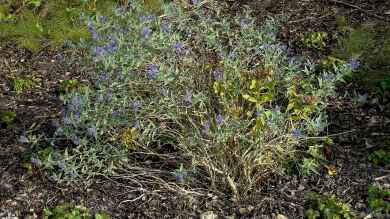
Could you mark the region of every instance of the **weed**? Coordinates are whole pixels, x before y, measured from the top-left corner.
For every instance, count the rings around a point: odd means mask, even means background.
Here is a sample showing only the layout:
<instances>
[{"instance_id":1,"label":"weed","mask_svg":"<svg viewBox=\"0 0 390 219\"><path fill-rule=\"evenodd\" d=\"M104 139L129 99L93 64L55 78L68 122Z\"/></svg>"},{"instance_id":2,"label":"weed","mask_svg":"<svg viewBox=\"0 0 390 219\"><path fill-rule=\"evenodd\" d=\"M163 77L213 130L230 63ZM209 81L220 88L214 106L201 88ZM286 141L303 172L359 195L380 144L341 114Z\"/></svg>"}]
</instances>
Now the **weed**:
<instances>
[{"instance_id":1,"label":"weed","mask_svg":"<svg viewBox=\"0 0 390 219\"><path fill-rule=\"evenodd\" d=\"M76 206L69 204L63 204L57 206L53 209L46 208L44 209L43 218L46 219L87 219L91 218L98 219L108 219L112 218L107 214L103 213L98 213L94 215L91 215L88 211L88 209L82 206Z\"/></svg>"},{"instance_id":2,"label":"weed","mask_svg":"<svg viewBox=\"0 0 390 219\"><path fill-rule=\"evenodd\" d=\"M37 81L32 78L14 78L10 80L11 89L16 92L17 95L19 95L21 94L27 90L31 88L32 88L37 85Z\"/></svg>"},{"instance_id":3,"label":"weed","mask_svg":"<svg viewBox=\"0 0 390 219\"><path fill-rule=\"evenodd\" d=\"M4 111L6 112L1 112L0 115L0 124L7 126L5 127L9 127L13 126L13 124L16 118L16 113L11 111Z\"/></svg>"},{"instance_id":4,"label":"weed","mask_svg":"<svg viewBox=\"0 0 390 219\"><path fill-rule=\"evenodd\" d=\"M311 202L310 207L311 208L306 211L306 217L309 219L323 218L324 219L338 219L336 218L345 219L351 219L355 217L354 213L351 211L349 205L346 204L338 201L334 196L330 197L321 195L316 193L310 193L309 196L309 201Z\"/></svg>"},{"instance_id":5,"label":"weed","mask_svg":"<svg viewBox=\"0 0 390 219\"><path fill-rule=\"evenodd\" d=\"M328 38L328 34L325 32L313 32L304 36L302 40L301 39L301 43L304 48L308 48L318 50L322 50L326 47Z\"/></svg>"},{"instance_id":6,"label":"weed","mask_svg":"<svg viewBox=\"0 0 390 219\"><path fill-rule=\"evenodd\" d=\"M69 79L71 80L64 80L60 81L59 90L60 93L63 94L68 93L74 90L79 86L79 82L78 81L74 79Z\"/></svg>"}]
</instances>

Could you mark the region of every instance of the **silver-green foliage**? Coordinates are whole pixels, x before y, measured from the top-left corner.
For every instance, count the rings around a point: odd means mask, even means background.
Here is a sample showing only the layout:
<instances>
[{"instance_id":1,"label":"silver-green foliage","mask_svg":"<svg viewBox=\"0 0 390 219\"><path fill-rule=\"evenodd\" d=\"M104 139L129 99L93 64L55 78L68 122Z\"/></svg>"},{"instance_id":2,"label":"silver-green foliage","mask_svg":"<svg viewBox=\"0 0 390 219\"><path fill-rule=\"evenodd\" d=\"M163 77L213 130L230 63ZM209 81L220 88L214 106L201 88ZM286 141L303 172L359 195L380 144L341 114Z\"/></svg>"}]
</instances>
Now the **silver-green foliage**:
<instances>
[{"instance_id":1,"label":"silver-green foliage","mask_svg":"<svg viewBox=\"0 0 390 219\"><path fill-rule=\"evenodd\" d=\"M163 6L163 16L147 15L142 5L133 0L129 11L118 9L114 18L99 17L89 21L89 28L95 41L91 47L92 60L97 63L98 71L92 75L93 86L68 93L63 97L66 108L52 144L56 144L62 139L70 140L65 151L56 154L50 165L53 179L59 182L92 179L95 175L118 176L125 170L145 169L144 175L163 178L168 181L197 186L197 182L211 183L214 189L230 190L237 197L244 196L269 174L282 171L281 165L286 158L293 157L297 146L305 136L319 135L326 125L325 107L327 98L334 95L334 85L341 70L336 68L336 73L318 73L311 62L287 55L288 49L276 39L278 23L271 18L261 26L256 25L249 11L234 17L223 14L216 2L185 7L172 3ZM181 164L179 170L169 169L158 169L171 158ZM150 165L147 155L153 156L155 165Z\"/></svg>"}]
</instances>

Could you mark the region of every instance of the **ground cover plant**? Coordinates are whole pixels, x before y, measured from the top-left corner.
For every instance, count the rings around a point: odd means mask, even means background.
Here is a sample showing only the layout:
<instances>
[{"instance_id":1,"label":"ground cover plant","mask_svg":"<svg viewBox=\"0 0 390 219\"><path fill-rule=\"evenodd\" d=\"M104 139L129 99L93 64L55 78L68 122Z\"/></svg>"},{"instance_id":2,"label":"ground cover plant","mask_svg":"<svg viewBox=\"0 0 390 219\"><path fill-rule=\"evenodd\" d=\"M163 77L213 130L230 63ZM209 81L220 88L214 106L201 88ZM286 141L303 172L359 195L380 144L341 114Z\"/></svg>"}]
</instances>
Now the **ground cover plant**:
<instances>
[{"instance_id":1,"label":"ground cover plant","mask_svg":"<svg viewBox=\"0 0 390 219\"><path fill-rule=\"evenodd\" d=\"M335 65L328 71L319 71L310 59L294 56L286 45L277 40L279 24L277 20L271 19L258 28L248 8L234 16L225 15L218 3L213 1L187 4L162 4L159 11L146 8L137 1L130 1L128 9L118 8L113 17L95 16L88 21L88 27L93 39L93 43L83 45L90 48L91 56L90 61L97 64L96 71L90 74L93 84L64 92L61 98L64 102L61 121L56 122L56 131L53 137L47 138L47 144L39 142L29 160L36 168L45 170L51 179L60 183L81 183L85 185L92 183L94 178L103 176L115 180L125 180L135 187L142 187L146 191L155 184L172 191L185 191L195 195L206 195L208 191L228 193L237 200L250 197L267 177L285 172L285 160L299 162L299 152L316 151L327 138L319 137L327 125L326 107L328 98L335 95L335 83L344 75L352 70L349 64Z\"/></svg>"},{"instance_id":2,"label":"ground cover plant","mask_svg":"<svg viewBox=\"0 0 390 219\"><path fill-rule=\"evenodd\" d=\"M43 218L46 219L86 219L90 218L99 219L110 219L111 217L104 213L98 213L94 215L91 215L88 211L88 209L82 206L76 206L69 204L66 203L64 204L56 206L54 209L47 209L49 208L44 209L44 213Z\"/></svg>"},{"instance_id":3,"label":"ground cover plant","mask_svg":"<svg viewBox=\"0 0 390 219\"><path fill-rule=\"evenodd\" d=\"M26 48L32 51L36 52L46 46L56 47L57 46L62 46L66 43L76 43L82 41L88 41L91 37L84 22L81 19L82 15L87 16L92 16L101 13L109 14L116 4L114 0L102 1L90 0L74 0L70 1L58 0L25 0L9 1L8 0L0 2L0 30L0 43L12 41L22 48Z\"/></svg>"},{"instance_id":4,"label":"ground cover plant","mask_svg":"<svg viewBox=\"0 0 390 219\"><path fill-rule=\"evenodd\" d=\"M387 213L387 215L390 211L390 205L389 201L390 197L390 190L385 188L381 188L377 186L370 186L368 190L368 200L367 200L372 211L375 212L375 211L380 212Z\"/></svg>"},{"instance_id":5,"label":"ground cover plant","mask_svg":"<svg viewBox=\"0 0 390 219\"><path fill-rule=\"evenodd\" d=\"M350 210L350 206L337 200L333 195L332 197L316 194L318 193L310 193L309 195L309 199L308 199L311 203L311 208L309 208L306 212L306 217L309 219L323 218L326 219L334 219L338 218L347 219L355 218L357 216Z\"/></svg>"}]
</instances>

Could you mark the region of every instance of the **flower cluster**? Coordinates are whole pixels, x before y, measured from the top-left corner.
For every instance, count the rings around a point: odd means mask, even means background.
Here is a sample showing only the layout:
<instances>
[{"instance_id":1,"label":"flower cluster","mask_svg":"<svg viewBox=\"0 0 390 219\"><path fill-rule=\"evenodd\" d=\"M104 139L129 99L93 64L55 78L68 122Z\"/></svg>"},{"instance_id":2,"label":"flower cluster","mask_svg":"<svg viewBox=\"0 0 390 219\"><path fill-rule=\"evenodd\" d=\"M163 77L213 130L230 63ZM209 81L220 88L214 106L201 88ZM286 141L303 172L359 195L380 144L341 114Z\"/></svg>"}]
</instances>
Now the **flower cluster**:
<instances>
[{"instance_id":1,"label":"flower cluster","mask_svg":"<svg viewBox=\"0 0 390 219\"><path fill-rule=\"evenodd\" d=\"M151 64L149 65L148 65L146 73L148 78L151 79L157 78L156 77L159 72L159 67L160 69L159 65L155 64Z\"/></svg>"}]
</instances>

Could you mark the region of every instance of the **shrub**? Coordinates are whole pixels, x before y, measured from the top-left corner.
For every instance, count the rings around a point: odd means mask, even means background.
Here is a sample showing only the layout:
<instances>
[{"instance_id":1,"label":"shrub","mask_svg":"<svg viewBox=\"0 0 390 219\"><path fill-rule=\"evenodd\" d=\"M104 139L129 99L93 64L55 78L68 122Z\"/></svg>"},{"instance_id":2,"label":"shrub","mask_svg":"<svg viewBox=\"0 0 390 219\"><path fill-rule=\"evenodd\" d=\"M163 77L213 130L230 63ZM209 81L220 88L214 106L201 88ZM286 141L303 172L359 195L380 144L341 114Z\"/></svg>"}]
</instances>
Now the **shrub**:
<instances>
[{"instance_id":1,"label":"shrub","mask_svg":"<svg viewBox=\"0 0 390 219\"><path fill-rule=\"evenodd\" d=\"M71 182L78 181L86 183L95 176L102 175L113 178L121 178L122 173L132 174L131 181L147 183L149 178L166 185L183 184L188 188L196 188L202 185L211 185L211 189L229 192L237 198L244 198L271 174L282 173L283 160L294 155L304 137L318 135L326 125L326 115L327 97L335 95L334 84L338 77L346 68L336 68L334 72L315 73L315 66L309 60L303 61L298 57L287 57L286 46L277 42L278 22L270 18L262 27L257 27L248 10L242 15L231 17L224 14L217 2L184 5L171 3L160 6L163 15L145 14L146 9L136 1L131 1L129 11L119 8L113 18L97 17L89 21L88 26L94 39L91 48L92 61L97 64L97 71L91 75L93 86L64 94L64 107L62 120L51 145L59 144L59 139L68 139L65 150L61 151L58 161L66 163L64 170L72 175L51 171L52 178L59 182Z\"/></svg>"},{"instance_id":2,"label":"shrub","mask_svg":"<svg viewBox=\"0 0 390 219\"><path fill-rule=\"evenodd\" d=\"M350 219L354 218L354 214L350 209L349 205L346 204L338 201L333 195L332 197L324 196L320 195L316 193L310 193L309 196L309 200L311 203L311 207L306 212L306 217L309 219L323 218L324 219Z\"/></svg>"}]
</instances>

